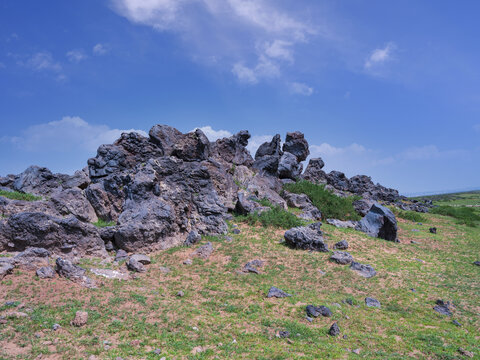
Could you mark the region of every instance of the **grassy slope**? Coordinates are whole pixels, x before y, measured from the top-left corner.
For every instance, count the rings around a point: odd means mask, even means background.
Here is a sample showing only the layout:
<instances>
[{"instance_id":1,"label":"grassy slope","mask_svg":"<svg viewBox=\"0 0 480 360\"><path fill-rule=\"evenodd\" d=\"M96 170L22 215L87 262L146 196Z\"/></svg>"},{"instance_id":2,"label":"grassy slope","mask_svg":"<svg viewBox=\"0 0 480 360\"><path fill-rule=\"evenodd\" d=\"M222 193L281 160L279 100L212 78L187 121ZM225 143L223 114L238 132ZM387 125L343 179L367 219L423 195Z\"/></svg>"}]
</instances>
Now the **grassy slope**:
<instances>
[{"instance_id":1,"label":"grassy slope","mask_svg":"<svg viewBox=\"0 0 480 360\"><path fill-rule=\"evenodd\" d=\"M480 190L476 191L466 192L446 194L435 195L416 197L416 199L428 199L432 200L435 204L440 206L445 205L449 205L453 206L455 205L459 206L466 205L480 205Z\"/></svg>"},{"instance_id":2,"label":"grassy slope","mask_svg":"<svg viewBox=\"0 0 480 360\"><path fill-rule=\"evenodd\" d=\"M166 359L329 359L361 358L370 359L460 359L457 349L461 347L479 354L480 295L480 268L471 264L480 252L480 229L457 225L449 218L436 215L426 215L428 221L421 226L400 219L400 244L367 237L355 231L324 226L328 245L345 238L351 245L350 251L357 260L374 266L379 275L371 279L360 278L346 267L328 262L328 254L292 250L279 243L284 231L239 225L242 231L230 244L219 238L212 238L216 251L208 261L196 259L190 266L181 264L194 249L176 248L156 255L146 274L139 275L137 279L125 282L96 278L104 285L95 290L83 289L65 279L37 280L33 272L18 272L5 278L0 284L0 305L9 300L23 301L33 311L28 318L10 319L7 325L0 325L0 359L13 359L15 354L22 359L33 359L44 353L43 359L86 359L91 353L102 359L114 359L118 356L131 359L159 359L151 351L159 347ZM437 298L453 301L456 306L453 318L464 325L460 328L453 325L450 318L441 316L432 310ZM306 304L327 305L333 312L333 318L319 318L310 323L305 320ZM262 275L239 275L235 272L246 262L259 257L266 261ZM84 328L74 328L69 324L77 310L89 311L89 322ZM295 295L286 299L264 299L269 286L276 286ZM366 296L377 297L382 303L382 309L366 308L363 301ZM331 338L326 333L333 321L338 321L343 336ZM275 338L276 331L286 329L292 333L291 340ZM341 302L350 296L359 306L350 306ZM193 355L191 350L198 346L204 346L206 351ZM438 236L428 233L429 226L438 227ZM62 324L62 329L56 332L50 330L54 323ZM167 274L161 272L160 266L168 266L172 271ZM113 343L108 351L103 348L104 340ZM361 349L360 355L355 355L346 349ZM12 310L0 306L0 315ZM180 289L186 293L184 297L175 296ZM410 240L419 241L418 245L410 245ZM91 261L83 264L87 268L93 265ZM42 332L42 337L34 337L36 332ZM325 271L326 275L321 275L317 269ZM136 346L133 340L141 340Z\"/></svg>"}]
</instances>

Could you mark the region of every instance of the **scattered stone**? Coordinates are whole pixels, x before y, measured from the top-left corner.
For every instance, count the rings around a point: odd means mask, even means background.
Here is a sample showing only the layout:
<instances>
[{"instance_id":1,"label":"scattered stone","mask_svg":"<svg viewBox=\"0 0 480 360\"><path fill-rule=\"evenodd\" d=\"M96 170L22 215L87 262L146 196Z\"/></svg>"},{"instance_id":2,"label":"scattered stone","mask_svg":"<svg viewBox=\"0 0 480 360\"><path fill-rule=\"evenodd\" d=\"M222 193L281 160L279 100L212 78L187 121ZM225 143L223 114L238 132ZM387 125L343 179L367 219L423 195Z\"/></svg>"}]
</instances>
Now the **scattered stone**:
<instances>
[{"instance_id":1,"label":"scattered stone","mask_svg":"<svg viewBox=\"0 0 480 360\"><path fill-rule=\"evenodd\" d=\"M467 357L472 358L474 357L474 353L466 350L462 348L460 348L459 347L458 352L461 354Z\"/></svg>"},{"instance_id":2,"label":"scattered stone","mask_svg":"<svg viewBox=\"0 0 480 360\"><path fill-rule=\"evenodd\" d=\"M36 270L41 267L45 267L49 266L49 258L50 254L49 251L43 248L32 247L27 249L24 251L16 255L13 259L14 265L18 268L28 270Z\"/></svg>"},{"instance_id":3,"label":"scattered stone","mask_svg":"<svg viewBox=\"0 0 480 360\"><path fill-rule=\"evenodd\" d=\"M425 263L425 261L417 258L414 258L414 260L421 263Z\"/></svg>"},{"instance_id":4,"label":"scattered stone","mask_svg":"<svg viewBox=\"0 0 480 360\"><path fill-rule=\"evenodd\" d=\"M335 251L331 257L329 258L333 261L334 261L339 264L346 265L352 263L354 259L350 253L341 251Z\"/></svg>"},{"instance_id":5,"label":"scattered stone","mask_svg":"<svg viewBox=\"0 0 480 360\"><path fill-rule=\"evenodd\" d=\"M247 272L258 274L260 273L258 269L258 268L263 266L263 261L256 259L246 263L243 268L243 272L249 273Z\"/></svg>"},{"instance_id":6,"label":"scattered stone","mask_svg":"<svg viewBox=\"0 0 480 360\"><path fill-rule=\"evenodd\" d=\"M96 284L93 280L86 276L86 270L78 266L73 264L69 260L65 260L61 258L56 258L56 271L60 277L64 277L85 287L90 288L96 288Z\"/></svg>"},{"instance_id":7,"label":"scattered stone","mask_svg":"<svg viewBox=\"0 0 480 360\"><path fill-rule=\"evenodd\" d=\"M343 337L342 338L346 340L347 338L348 340L348 336L347 335L343 335Z\"/></svg>"},{"instance_id":8,"label":"scattered stone","mask_svg":"<svg viewBox=\"0 0 480 360\"><path fill-rule=\"evenodd\" d=\"M352 350L352 352L358 355L360 354L360 349L356 349Z\"/></svg>"},{"instance_id":9,"label":"scattered stone","mask_svg":"<svg viewBox=\"0 0 480 360\"><path fill-rule=\"evenodd\" d=\"M290 337L290 332L285 330L286 331L279 331L276 335L276 337L281 338L286 338Z\"/></svg>"},{"instance_id":10,"label":"scattered stone","mask_svg":"<svg viewBox=\"0 0 480 360\"><path fill-rule=\"evenodd\" d=\"M28 314L24 312L14 311L6 314L6 317L9 318L23 318L28 317Z\"/></svg>"},{"instance_id":11,"label":"scattered stone","mask_svg":"<svg viewBox=\"0 0 480 360\"><path fill-rule=\"evenodd\" d=\"M206 243L208 244L203 245L198 248L193 252L193 256L198 257L205 259L207 259L210 257L214 250L213 246L211 242Z\"/></svg>"},{"instance_id":12,"label":"scattered stone","mask_svg":"<svg viewBox=\"0 0 480 360\"><path fill-rule=\"evenodd\" d=\"M480 266L480 261L474 261L474 263L473 264L477 266Z\"/></svg>"},{"instance_id":13,"label":"scattered stone","mask_svg":"<svg viewBox=\"0 0 480 360\"><path fill-rule=\"evenodd\" d=\"M456 320L452 320L452 323L456 326L460 327L463 325L460 323Z\"/></svg>"},{"instance_id":14,"label":"scattered stone","mask_svg":"<svg viewBox=\"0 0 480 360\"><path fill-rule=\"evenodd\" d=\"M329 330L329 335L332 336L338 336L340 333L340 329L337 323L336 322L332 324Z\"/></svg>"},{"instance_id":15,"label":"scattered stone","mask_svg":"<svg viewBox=\"0 0 480 360\"><path fill-rule=\"evenodd\" d=\"M376 271L374 269L371 265L363 264L353 261L350 266L350 268L358 274L366 278L370 278L375 276L376 275Z\"/></svg>"},{"instance_id":16,"label":"scattered stone","mask_svg":"<svg viewBox=\"0 0 480 360\"><path fill-rule=\"evenodd\" d=\"M351 306L353 306L353 299L349 298L348 298L344 300L344 303L346 303Z\"/></svg>"},{"instance_id":17,"label":"scattered stone","mask_svg":"<svg viewBox=\"0 0 480 360\"><path fill-rule=\"evenodd\" d=\"M421 230L417 229L413 229L410 231L414 232L418 232Z\"/></svg>"},{"instance_id":18,"label":"scattered stone","mask_svg":"<svg viewBox=\"0 0 480 360\"><path fill-rule=\"evenodd\" d=\"M411 287L410 291L415 292L416 292L416 289L412 288Z\"/></svg>"},{"instance_id":19,"label":"scattered stone","mask_svg":"<svg viewBox=\"0 0 480 360\"><path fill-rule=\"evenodd\" d=\"M170 268L161 266L161 267L158 268L159 271L165 274L166 274L171 272Z\"/></svg>"},{"instance_id":20,"label":"scattered stone","mask_svg":"<svg viewBox=\"0 0 480 360\"><path fill-rule=\"evenodd\" d=\"M179 297L183 297L184 296L184 292L180 290L180 291L177 292L176 296Z\"/></svg>"},{"instance_id":21,"label":"scattered stone","mask_svg":"<svg viewBox=\"0 0 480 360\"><path fill-rule=\"evenodd\" d=\"M397 237L397 222L395 216L391 210L377 203L375 203L365 217L357 223L356 229L365 233L373 237L381 238L386 240L395 241Z\"/></svg>"},{"instance_id":22,"label":"scattered stone","mask_svg":"<svg viewBox=\"0 0 480 360\"><path fill-rule=\"evenodd\" d=\"M332 307L333 306L340 308L341 308L341 304L337 303L332 303Z\"/></svg>"},{"instance_id":23,"label":"scattered stone","mask_svg":"<svg viewBox=\"0 0 480 360\"><path fill-rule=\"evenodd\" d=\"M433 228L429 228L429 232L433 234L437 234L437 228L435 227L431 227Z\"/></svg>"},{"instance_id":24,"label":"scattered stone","mask_svg":"<svg viewBox=\"0 0 480 360\"><path fill-rule=\"evenodd\" d=\"M231 243L233 240L233 238L229 236L225 236L225 240L227 243Z\"/></svg>"},{"instance_id":25,"label":"scattered stone","mask_svg":"<svg viewBox=\"0 0 480 360\"><path fill-rule=\"evenodd\" d=\"M286 231L284 235L285 241L287 245L293 248L307 250L319 251L324 252L328 252L328 246L324 241L322 231L319 229L322 223L317 223L311 225L307 227L297 227ZM316 228L312 226L316 224Z\"/></svg>"},{"instance_id":26,"label":"scattered stone","mask_svg":"<svg viewBox=\"0 0 480 360\"><path fill-rule=\"evenodd\" d=\"M153 353L157 355L160 355L162 351L162 350L158 348L154 350Z\"/></svg>"},{"instance_id":27,"label":"scattered stone","mask_svg":"<svg viewBox=\"0 0 480 360\"><path fill-rule=\"evenodd\" d=\"M306 320L309 322L313 322L313 318L312 318L308 316L306 316Z\"/></svg>"},{"instance_id":28,"label":"scattered stone","mask_svg":"<svg viewBox=\"0 0 480 360\"><path fill-rule=\"evenodd\" d=\"M191 354L193 354L193 355L201 353L205 351L205 349L201 346L197 346L192 349Z\"/></svg>"},{"instance_id":29,"label":"scattered stone","mask_svg":"<svg viewBox=\"0 0 480 360\"><path fill-rule=\"evenodd\" d=\"M61 327L60 325L56 323L56 324L53 325L52 328L53 331L58 331Z\"/></svg>"},{"instance_id":30,"label":"scattered stone","mask_svg":"<svg viewBox=\"0 0 480 360\"><path fill-rule=\"evenodd\" d=\"M331 317L332 313L330 309L329 308L325 306L321 306L317 307L312 305L307 305L306 310L307 316L316 318L317 317L321 315L321 316L326 317Z\"/></svg>"},{"instance_id":31,"label":"scattered stone","mask_svg":"<svg viewBox=\"0 0 480 360\"><path fill-rule=\"evenodd\" d=\"M84 311L77 311L74 320L70 324L76 327L81 327L87 324L88 318L88 313Z\"/></svg>"},{"instance_id":32,"label":"scattered stone","mask_svg":"<svg viewBox=\"0 0 480 360\"><path fill-rule=\"evenodd\" d=\"M129 257L126 263L128 269L132 271L142 273L142 272L146 272L146 268L145 267L142 263L138 261L135 258Z\"/></svg>"},{"instance_id":33,"label":"scattered stone","mask_svg":"<svg viewBox=\"0 0 480 360\"><path fill-rule=\"evenodd\" d=\"M317 270L320 275L322 276L326 275L326 272L320 269Z\"/></svg>"},{"instance_id":34,"label":"scattered stone","mask_svg":"<svg viewBox=\"0 0 480 360\"><path fill-rule=\"evenodd\" d=\"M412 240L409 242L412 244L419 244L419 242Z\"/></svg>"},{"instance_id":35,"label":"scattered stone","mask_svg":"<svg viewBox=\"0 0 480 360\"><path fill-rule=\"evenodd\" d=\"M115 259L116 262L120 262L121 261L126 260L128 259L128 255L126 251L122 249L119 249L116 254Z\"/></svg>"},{"instance_id":36,"label":"scattered stone","mask_svg":"<svg viewBox=\"0 0 480 360\"><path fill-rule=\"evenodd\" d=\"M341 240L334 245L334 249L343 250L347 250L349 246L348 242L345 240Z\"/></svg>"},{"instance_id":37,"label":"scattered stone","mask_svg":"<svg viewBox=\"0 0 480 360\"><path fill-rule=\"evenodd\" d=\"M436 301L436 305L433 309L437 312L442 315L448 316L452 316L452 313L450 308L451 306L450 302L446 302L443 300L440 299Z\"/></svg>"},{"instance_id":38,"label":"scattered stone","mask_svg":"<svg viewBox=\"0 0 480 360\"><path fill-rule=\"evenodd\" d=\"M191 259L187 259L183 261L183 264L186 265L191 265L192 264L192 260Z\"/></svg>"},{"instance_id":39,"label":"scattered stone","mask_svg":"<svg viewBox=\"0 0 480 360\"><path fill-rule=\"evenodd\" d=\"M130 256L130 259L133 259L139 262L144 265L148 265L151 264L151 260L149 256L142 254L134 254Z\"/></svg>"},{"instance_id":40,"label":"scattered stone","mask_svg":"<svg viewBox=\"0 0 480 360\"><path fill-rule=\"evenodd\" d=\"M358 222L357 221L353 221L347 220L349 221L344 221L336 219L328 219L325 221L329 224L338 228L352 228L352 229L356 227Z\"/></svg>"},{"instance_id":41,"label":"scattered stone","mask_svg":"<svg viewBox=\"0 0 480 360\"><path fill-rule=\"evenodd\" d=\"M235 233L237 235L241 233L240 229L236 228L235 227L232 231L234 235Z\"/></svg>"},{"instance_id":42,"label":"scattered stone","mask_svg":"<svg viewBox=\"0 0 480 360\"><path fill-rule=\"evenodd\" d=\"M292 295L287 293L284 291L275 287L271 287L267 295L267 298L273 298L271 297L280 298L291 297Z\"/></svg>"},{"instance_id":43,"label":"scattered stone","mask_svg":"<svg viewBox=\"0 0 480 360\"><path fill-rule=\"evenodd\" d=\"M201 241L201 236L198 232L194 230L189 233L184 243L185 246L191 246Z\"/></svg>"},{"instance_id":44,"label":"scattered stone","mask_svg":"<svg viewBox=\"0 0 480 360\"><path fill-rule=\"evenodd\" d=\"M365 299L365 303L367 307L373 307L380 308L381 306L380 302L377 299L369 297L366 297Z\"/></svg>"},{"instance_id":45,"label":"scattered stone","mask_svg":"<svg viewBox=\"0 0 480 360\"><path fill-rule=\"evenodd\" d=\"M129 275L126 273L121 272L116 270L106 269L98 269L94 268L89 270L94 274L98 276L101 276L110 279L126 280L129 279Z\"/></svg>"},{"instance_id":46,"label":"scattered stone","mask_svg":"<svg viewBox=\"0 0 480 360\"><path fill-rule=\"evenodd\" d=\"M12 264L10 259L7 259L10 261L3 260L5 261L1 261L4 259L0 259L0 279L1 280L8 274L12 273L14 268L14 265Z\"/></svg>"}]
</instances>

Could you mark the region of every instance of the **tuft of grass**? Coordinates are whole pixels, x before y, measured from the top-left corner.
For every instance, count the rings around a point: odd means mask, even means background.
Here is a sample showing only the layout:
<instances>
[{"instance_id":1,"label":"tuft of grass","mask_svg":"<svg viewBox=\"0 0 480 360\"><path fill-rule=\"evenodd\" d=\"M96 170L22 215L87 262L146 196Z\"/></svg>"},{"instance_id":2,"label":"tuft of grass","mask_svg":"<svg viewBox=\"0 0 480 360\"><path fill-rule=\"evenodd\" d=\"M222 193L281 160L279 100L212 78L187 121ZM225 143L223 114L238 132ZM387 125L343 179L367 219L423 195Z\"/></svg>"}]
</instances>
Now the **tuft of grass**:
<instances>
[{"instance_id":1,"label":"tuft of grass","mask_svg":"<svg viewBox=\"0 0 480 360\"><path fill-rule=\"evenodd\" d=\"M97 222L91 223L94 225L99 228L103 228L111 226L115 226L117 224L113 221L108 222L101 219L100 218Z\"/></svg>"},{"instance_id":2,"label":"tuft of grass","mask_svg":"<svg viewBox=\"0 0 480 360\"><path fill-rule=\"evenodd\" d=\"M476 227L480 221L480 215L476 212L475 208L460 206L461 207L445 206L440 206L430 210L430 213L436 214L453 217L453 218L457 219L458 224L463 224L472 227Z\"/></svg>"},{"instance_id":3,"label":"tuft of grass","mask_svg":"<svg viewBox=\"0 0 480 360\"><path fill-rule=\"evenodd\" d=\"M426 217L421 214L417 212L411 211L406 211L400 210L396 208L393 208L393 211L397 217L414 222L420 223L421 222L422 223L427 221Z\"/></svg>"},{"instance_id":4,"label":"tuft of grass","mask_svg":"<svg viewBox=\"0 0 480 360\"><path fill-rule=\"evenodd\" d=\"M304 225L304 221L303 221L293 214L285 210L281 207L272 205L267 199L263 199L258 201L262 206L270 207L270 210L265 211L260 213L255 213L236 217L237 221L241 222L245 222L252 226L260 224L264 227L276 227L284 229L288 229Z\"/></svg>"},{"instance_id":5,"label":"tuft of grass","mask_svg":"<svg viewBox=\"0 0 480 360\"><path fill-rule=\"evenodd\" d=\"M326 189L324 185L319 185L303 180L299 182L284 185L284 189L292 193L301 194L306 194L312 202L321 212L324 219L331 218L343 220L360 220L360 216L356 212L353 206L353 202L359 199L359 197L352 197L342 198L334 194L330 191Z\"/></svg>"},{"instance_id":6,"label":"tuft of grass","mask_svg":"<svg viewBox=\"0 0 480 360\"><path fill-rule=\"evenodd\" d=\"M23 193L15 191L10 191L0 190L0 196L14 200L35 201L41 200L43 198L32 194L27 193Z\"/></svg>"}]
</instances>

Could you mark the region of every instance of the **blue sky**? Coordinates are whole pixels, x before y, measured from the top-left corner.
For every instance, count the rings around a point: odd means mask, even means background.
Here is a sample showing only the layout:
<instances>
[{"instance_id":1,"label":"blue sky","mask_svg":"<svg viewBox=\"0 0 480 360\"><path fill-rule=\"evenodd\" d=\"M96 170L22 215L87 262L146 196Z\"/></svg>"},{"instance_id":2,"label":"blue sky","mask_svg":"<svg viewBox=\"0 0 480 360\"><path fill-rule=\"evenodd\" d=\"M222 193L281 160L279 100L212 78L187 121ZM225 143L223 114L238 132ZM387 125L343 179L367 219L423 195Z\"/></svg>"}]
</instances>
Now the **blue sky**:
<instances>
[{"instance_id":1,"label":"blue sky","mask_svg":"<svg viewBox=\"0 0 480 360\"><path fill-rule=\"evenodd\" d=\"M297 130L303 131L311 145L312 156L324 157L327 170L340 170L351 176L359 173L371 175L375 181L407 193L416 193L480 187L480 26L477 20L480 5L478 1L441 1L405 0L400 2L367 0L340 1L328 0L92 0L73 1L0 0L0 175L20 172L31 164L40 164L58 172L70 172L83 167L101 143L112 142L124 129L146 131L156 123L170 124L185 132L201 126L211 139L244 129L252 132L251 150L271 135Z\"/></svg>"}]
</instances>

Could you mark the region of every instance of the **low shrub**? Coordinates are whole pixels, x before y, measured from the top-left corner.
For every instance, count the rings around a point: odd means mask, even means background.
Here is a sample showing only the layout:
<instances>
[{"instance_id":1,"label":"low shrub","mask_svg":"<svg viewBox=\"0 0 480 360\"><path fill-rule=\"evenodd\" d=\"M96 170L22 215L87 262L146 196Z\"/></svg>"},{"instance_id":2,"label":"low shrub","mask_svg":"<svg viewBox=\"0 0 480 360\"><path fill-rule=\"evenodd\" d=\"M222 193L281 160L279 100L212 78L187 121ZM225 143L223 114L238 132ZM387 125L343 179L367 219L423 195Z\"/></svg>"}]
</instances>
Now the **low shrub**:
<instances>
[{"instance_id":1,"label":"low shrub","mask_svg":"<svg viewBox=\"0 0 480 360\"><path fill-rule=\"evenodd\" d=\"M430 209L430 213L436 214L453 217L458 220L457 223L466 225L472 227L476 227L480 221L480 215L477 213L475 208L462 206L457 207L449 206L441 206Z\"/></svg>"},{"instance_id":2,"label":"low shrub","mask_svg":"<svg viewBox=\"0 0 480 360\"><path fill-rule=\"evenodd\" d=\"M93 223L93 225L94 225L99 228L102 228L116 225L117 224L113 221L108 222L101 219L97 220L99 221Z\"/></svg>"},{"instance_id":3,"label":"low shrub","mask_svg":"<svg viewBox=\"0 0 480 360\"><path fill-rule=\"evenodd\" d=\"M408 220L413 222L422 223L427 221L426 217L421 214L417 212L411 211L405 211L394 208L393 211L396 216L403 219Z\"/></svg>"},{"instance_id":4,"label":"low shrub","mask_svg":"<svg viewBox=\"0 0 480 360\"><path fill-rule=\"evenodd\" d=\"M17 192L18 191L10 191L0 190L0 196L14 200L34 201L41 200L42 198L38 196L33 195L33 194Z\"/></svg>"},{"instance_id":5,"label":"low shrub","mask_svg":"<svg viewBox=\"0 0 480 360\"><path fill-rule=\"evenodd\" d=\"M361 217L357 214L353 206L354 201L361 198L356 196L343 198L336 195L329 190L325 189L325 185L319 185L303 180L302 181L285 185L284 189L292 193L307 195L315 206L320 210L324 219L333 218L343 220L360 220Z\"/></svg>"},{"instance_id":6,"label":"low shrub","mask_svg":"<svg viewBox=\"0 0 480 360\"><path fill-rule=\"evenodd\" d=\"M264 206L270 207L270 210L265 211L260 213L254 213L246 215L240 215L236 217L236 220L240 222L245 222L251 225L255 225L260 224L264 227L276 227L280 228L287 229L304 225L304 221L303 221L293 214L287 211L281 207L273 205L266 199L259 200L259 203Z\"/></svg>"}]
</instances>

